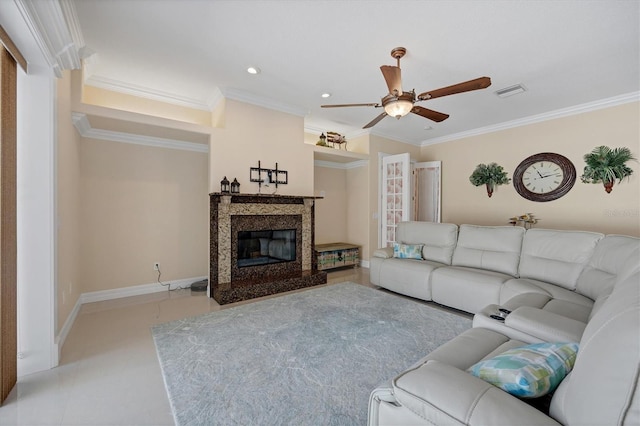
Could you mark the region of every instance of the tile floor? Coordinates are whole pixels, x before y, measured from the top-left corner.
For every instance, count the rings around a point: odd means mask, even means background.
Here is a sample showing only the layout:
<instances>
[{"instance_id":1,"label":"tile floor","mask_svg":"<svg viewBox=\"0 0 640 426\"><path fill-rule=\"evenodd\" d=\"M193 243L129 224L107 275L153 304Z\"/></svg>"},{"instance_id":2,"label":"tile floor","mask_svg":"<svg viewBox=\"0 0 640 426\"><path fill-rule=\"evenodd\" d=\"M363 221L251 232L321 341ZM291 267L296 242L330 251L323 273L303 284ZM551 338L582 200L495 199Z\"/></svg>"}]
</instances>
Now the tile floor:
<instances>
[{"instance_id":1,"label":"tile floor","mask_svg":"<svg viewBox=\"0 0 640 426\"><path fill-rule=\"evenodd\" d=\"M87 304L83 306L65 342L59 367L20 378L16 386L0 409L0 426L73 425L91 426L96 425L151 425L158 426L174 424L150 329L152 325L239 305L231 304L222 307L204 293L193 293L189 290L180 290ZM370 286L368 268L333 270L328 275L328 285L350 281Z\"/></svg>"}]
</instances>

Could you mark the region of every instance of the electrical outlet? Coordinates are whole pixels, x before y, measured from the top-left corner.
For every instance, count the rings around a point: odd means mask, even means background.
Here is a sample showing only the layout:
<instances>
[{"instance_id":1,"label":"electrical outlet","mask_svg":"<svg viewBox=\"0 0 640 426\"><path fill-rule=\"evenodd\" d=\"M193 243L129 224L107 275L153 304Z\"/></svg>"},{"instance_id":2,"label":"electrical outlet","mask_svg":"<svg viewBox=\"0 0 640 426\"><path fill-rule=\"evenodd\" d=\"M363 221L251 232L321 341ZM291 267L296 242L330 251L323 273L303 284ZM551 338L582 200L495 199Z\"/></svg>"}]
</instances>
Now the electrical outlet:
<instances>
[{"instance_id":1,"label":"electrical outlet","mask_svg":"<svg viewBox=\"0 0 640 426\"><path fill-rule=\"evenodd\" d=\"M159 271L160 267L160 266L159 262L155 262L153 266L154 271Z\"/></svg>"}]
</instances>

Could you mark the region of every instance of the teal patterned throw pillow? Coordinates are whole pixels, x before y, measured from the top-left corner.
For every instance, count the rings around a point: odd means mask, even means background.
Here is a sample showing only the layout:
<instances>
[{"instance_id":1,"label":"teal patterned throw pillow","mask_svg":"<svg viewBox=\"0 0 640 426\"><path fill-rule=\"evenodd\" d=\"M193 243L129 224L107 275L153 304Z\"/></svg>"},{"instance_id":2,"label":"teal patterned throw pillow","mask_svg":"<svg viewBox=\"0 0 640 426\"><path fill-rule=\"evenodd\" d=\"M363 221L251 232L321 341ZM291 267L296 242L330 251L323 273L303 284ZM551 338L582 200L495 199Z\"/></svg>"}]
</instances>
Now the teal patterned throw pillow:
<instances>
[{"instance_id":1,"label":"teal patterned throw pillow","mask_svg":"<svg viewBox=\"0 0 640 426\"><path fill-rule=\"evenodd\" d=\"M393 251L393 258L410 259L422 259L422 252L423 244L403 244L394 242Z\"/></svg>"},{"instance_id":2,"label":"teal patterned throw pillow","mask_svg":"<svg viewBox=\"0 0 640 426\"><path fill-rule=\"evenodd\" d=\"M534 398L542 396L554 391L567 374L572 370L579 347L577 343L539 343L509 350L491 359L480 361L467 370L471 374L484 380L517 397L526 398Z\"/></svg>"}]
</instances>

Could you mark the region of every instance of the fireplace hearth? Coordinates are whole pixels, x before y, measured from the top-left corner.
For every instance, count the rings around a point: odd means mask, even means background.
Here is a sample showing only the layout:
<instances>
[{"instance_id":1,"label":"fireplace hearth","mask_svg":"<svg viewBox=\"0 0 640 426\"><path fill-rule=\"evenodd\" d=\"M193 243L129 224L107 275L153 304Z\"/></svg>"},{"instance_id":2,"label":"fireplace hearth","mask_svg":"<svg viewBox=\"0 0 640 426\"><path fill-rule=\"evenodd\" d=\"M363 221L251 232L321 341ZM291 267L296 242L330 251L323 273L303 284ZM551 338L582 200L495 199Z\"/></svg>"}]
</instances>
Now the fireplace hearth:
<instances>
[{"instance_id":1,"label":"fireplace hearth","mask_svg":"<svg viewBox=\"0 0 640 426\"><path fill-rule=\"evenodd\" d=\"M220 305L325 283L327 273L317 270L314 247L314 204L316 197L270 195L228 194L212 193L210 197L210 294Z\"/></svg>"},{"instance_id":2,"label":"fireplace hearth","mask_svg":"<svg viewBox=\"0 0 640 426\"><path fill-rule=\"evenodd\" d=\"M271 230L253 231L238 231L237 236L237 255L234 260L238 268L260 266L296 260L296 229L279 230L277 229Z\"/></svg>"}]
</instances>

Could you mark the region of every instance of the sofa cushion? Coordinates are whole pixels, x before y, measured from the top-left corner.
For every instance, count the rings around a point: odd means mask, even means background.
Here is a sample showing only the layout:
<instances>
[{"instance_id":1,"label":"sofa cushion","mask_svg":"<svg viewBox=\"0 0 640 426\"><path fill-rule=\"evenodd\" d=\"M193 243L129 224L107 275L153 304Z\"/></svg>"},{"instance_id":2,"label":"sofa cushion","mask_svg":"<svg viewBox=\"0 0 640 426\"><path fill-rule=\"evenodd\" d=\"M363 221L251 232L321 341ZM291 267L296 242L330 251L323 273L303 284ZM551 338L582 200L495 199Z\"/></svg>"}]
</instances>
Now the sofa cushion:
<instances>
[{"instance_id":1,"label":"sofa cushion","mask_svg":"<svg viewBox=\"0 0 640 426\"><path fill-rule=\"evenodd\" d=\"M396 237L396 242L407 244L424 244L422 252L422 257L427 260L450 265L454 249L456 245L458 233L458 226L454 224L444 223L420 222L410 221L399 223L397 228Z\"/></svg>"},{"instance_id":2,"label":"sofa cushion","mask_svg":"<svg viewBox=\"0 0 640 426\"><path fill-rule=\"evenodd\" d=\"M570 290L574 290L579 276L594 251L596 244L605 235L597 233L578 231L568 231L537 229L529 229L525 234L522 247L522 252L518 271L521 278L530 278L558 285Z\"/></svg>"},{"instance_id":3,"label":"sofa cushion","mask_svg":"<svg viewBox=\"0 0 640 426\"><path fill-rule=\"evenodd\" d=\"M512 278L510 275L498 272L479 269L455 266L444 266L433 271L431 277L431 288L433 301L451 307L472 313L476 313L489 304L498 304L500 295L500 290L504 282Z\"/></svg>"},{"instance_id":4,"label":"sofa cushion","mask_svg":"<svg viewBox=\"0 0 640 426\"><path fill-rule=\"evenodd\" d=\"M591 319L584 331L580 344L580 350L573 371L560 385L553 396L550 409L550 415L563 424L622 425L640 424L640 301L640 274L637 273L617 283L608 299Z\"/></svg>"},{"instance_id":5,"label":"sofa cushion","mask_svg":"<svg viewBox=\"0 0 640 426\"><path fill-rule=\"evenodd\" d=\"M638 263L640 259L640 238L617 235L607 235L598 242L593 253L577 281L576 291L594 300L598 299L601 294L610 292L619 273L624 272L626 262L633 262Z\"/></svg>"},{"instance_id":6,"label":"sofa cushion","mask_svg":"<svg viewBox=\"0 0 640 426\"><path fill-rule=\"evenodd\" d=\"M510 226L478 226L465 224L460 226L458 240L453 256L452 265L479 268L517 276L518 267L522 243L525 228Z\"/></svg>"},{"instance_id":7,"label":"sofa cushion","mask_svg":"<svg viewBox=\"0 0 640 426\"><path fill-rule=\"evenodd\" d=\"M578 343L537 343L509 350L493 358L479 362L468 369L471 374L484 380L515 396L526 398L534 398L543 396L553 391L571 370L574 364L578 350Z\"/></svg>"},{"instance_id":8,"label":"sofa cushion","mask_svg":"<svg viewBox=\"0 0 640 426\"><path fill-rule=\"evenodd\" d=\"M389 258L390 259L371 258L370 263L371 271L370 276L371 282L374 284L398 293L428 301L432 300L432 291L430 281L430 276L432 271L445 265L435 262L421 260Z\"/></svg>"},{"instance_id":9,"label":"sofa cushion","mask_svg":"<svg viewBox=\"0 0 640 426\"><path fill-rule=\"evenodd\" d=\"M532 279L519 278L509 280L501 287L499 304L513 310L520 306L529 306L538 308L564 316L578 321L587 322L595 302L587 297L559 286ZM541 296L534 299L530 297L525 298L521 295L532 295L535 294ZM534 303L529 303L533 300Z\"/></svg>"},{"instance_id":10,"label":"sofa cushion","mask_svg":"<svg viewBox=\"0 0 640 426\"><path fill-rule=\"evenodd\" d=\"M465 372L449 365L436 361L429 361L416 369L407 371L393 381L393 390L399 406L413 413L417 417L409 419L385 413L379 424L406 425L410 424L437 425L560 425L532 406Z\"/></svg>"},{"instance_id":11,"label":"sofa cushion","mask_svg":"<svg viewBox=\"0 0 640 426\"><path fill-rule=\"evenodd\" d=\"M413 259L422 260L422 248L425 246L422 244L410 244L394 243L393 248L393 257L403 259Z\"/></svg>"},{"instance_id":12,"label":"sofa cushion","mask_svg":"<svg viewBox=\"0 0 640 426\"><path fill-rule=\"evenodd\" d=\"M465 331L451 340L440 346L428 354L418 363L413 366L417 366L431 360L439 361L463 370L467 369L474 364L482 360L491 358L508 350L526 345L523 341L512 339L498 332L484 328L472 328Z\"/></svg>"}]
</instances>

